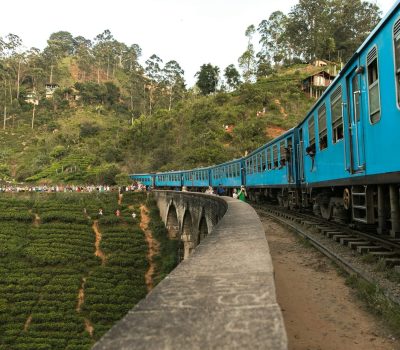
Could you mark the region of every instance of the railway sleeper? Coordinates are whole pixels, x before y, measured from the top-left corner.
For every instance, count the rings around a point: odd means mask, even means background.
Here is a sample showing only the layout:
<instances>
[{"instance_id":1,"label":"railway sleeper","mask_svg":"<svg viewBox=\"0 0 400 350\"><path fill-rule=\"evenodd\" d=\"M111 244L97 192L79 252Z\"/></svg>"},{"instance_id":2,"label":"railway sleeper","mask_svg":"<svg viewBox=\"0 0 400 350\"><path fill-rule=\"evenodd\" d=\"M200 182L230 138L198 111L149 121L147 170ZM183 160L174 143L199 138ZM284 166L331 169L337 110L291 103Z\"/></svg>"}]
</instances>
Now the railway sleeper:
<instances>
[{"instance_id":1,"label":"railway sleeper","mask_svg":"<svg viewBox=\"0 0 400 350\"><path fill-rule=\"evenodd\" d=\"M394 252L390 251L377 251L376 252L372 252L368 253L370 254L376 258L382 258L394 257L398 256L398 254Z\"/></svg>"},{"instance_id":2,"label":"railway sleeper","mask_svg":"<svg viewBox=\"0 0 400 350\"><path fill-rule=\"evenodd\" d=\"M359 246L356 248L358 253L363 254L374 252L386 252L388 251L384 248L380 246L368 245L362 245L364 246Z\"/></svg>"},{"instance_id":3,"label":"railway sleeper","mask_svg":"<svg viewBox=\"0 0 400 350\"><path fill-rule=\"evenodd\" d=\"M359 241L353 241L348 243L348 245L350 248L355 250L359 246L363 246L370 245L371 243L371 242L363 240Z\"/></svg>"},{"instance_id":4,"label":"railway sleeper","mask_svg":"<svg viewBox=\"0 0 400 350\"><path fill-rule=\"evenodd\" d=\"M394 267L396 272L399 272L400 274L400 258L395 257L393 258L388 258L384 259L385 265L388 267Z\"/></svg>"},{"instance_id":5,"label":"railway sleeper","mask_svg":"<svg viewBox=\"0 0 400 350\"><path fill-rule=\"evenodd\" d=\"M316 230L317 228L318 232L323 233L326 231L331 231L332 229L332 227L326 226L316 226Z\"/></svg>"},{"instance_id":6,"label":"railway sleeper","mask_svg":"<svg viewBox=\"0 0 400 350\"><path fill-rule=\"evenodd\" d=\"M324 232L325 236L329 238L331 238L335 235L339 235L344 233L343 232L337 231L328 231Z\"/></svg>"},{"instance_id":7,"label":"railway sleeper","mask_svg":"<svg viewBox=\"0 0 400 350\"><path fill-rule=\"evenodd\" d=\"M340 239L345 238L349 236L348 234L335 234L337 235L333 235L332 238L334 241L339 242L340 242Z\"/></svg>"},{"instance_id":8,"label":"railway sleeper","mask_svg":"<svg viewBox=\"0 0 400 350\"><path fill-rule=\"evenodd\" d=\"M347 245L351 242L359 242L364 241L363 239L353 236L349 236L351 237L345 237L341 238L339 243L342 245Z\"/></svg>"}]
</instances>

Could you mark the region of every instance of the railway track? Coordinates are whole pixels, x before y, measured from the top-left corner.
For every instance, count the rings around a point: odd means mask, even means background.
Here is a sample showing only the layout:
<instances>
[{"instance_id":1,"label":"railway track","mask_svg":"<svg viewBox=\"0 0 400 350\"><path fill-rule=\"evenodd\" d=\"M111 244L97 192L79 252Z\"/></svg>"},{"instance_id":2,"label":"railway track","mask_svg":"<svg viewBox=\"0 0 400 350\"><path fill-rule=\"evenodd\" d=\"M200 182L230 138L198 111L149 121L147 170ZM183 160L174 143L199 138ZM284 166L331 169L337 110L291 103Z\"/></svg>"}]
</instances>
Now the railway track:
<instances>
[{"instance_id":1,"label":"railway track","mask_svg":"<svg viewBox=\"0 0 400 350\"><path fill-rule=\"evenodd\" d=\"M332 260L349 274L356 275L370 283L378 285L383 289L386 296L393 302L400 305L400 298L399 283L394 283L394 288L387 288L388 284L379 277L370 264L359 264L368 254L368 261L375 261L389 270L395 269L396 272L400 272L400 241L392 238L388 236L376 235L359 231L342 224L325 220L306 213L291 211L277 206L252 204L254 208L261 217L265 217L281 223L293 230L306 240L317 249ZM341 254L341 252L348 250L347 254Z\"/></svg>"}]
</instances>

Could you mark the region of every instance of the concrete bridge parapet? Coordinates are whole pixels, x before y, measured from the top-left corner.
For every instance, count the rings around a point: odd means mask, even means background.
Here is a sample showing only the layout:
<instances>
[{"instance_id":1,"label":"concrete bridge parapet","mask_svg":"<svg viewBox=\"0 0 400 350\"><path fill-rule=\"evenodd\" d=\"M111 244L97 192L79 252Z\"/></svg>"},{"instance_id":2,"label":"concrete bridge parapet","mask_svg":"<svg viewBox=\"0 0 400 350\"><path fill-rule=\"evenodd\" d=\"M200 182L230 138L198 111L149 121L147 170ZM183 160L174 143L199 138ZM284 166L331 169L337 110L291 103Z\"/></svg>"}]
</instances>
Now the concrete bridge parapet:
<instances>
[{"instance_id":1,"label":"concrete bridge parapet","mask_svg":"<svg viewBox=\"0 0 400 350\"><path fill-rule=\"evenodd\" d=\"M253 208L246 203L227 197L220 197L188 192L154 191L161 215L169 230L169 234L172 238L181 239L183 247L182 262L94 346L93 350L114 349L272 349L280 350L287 349L287 339L280 308L276 300L272 261L262 225Z\"/></svg>"}]
</instances>

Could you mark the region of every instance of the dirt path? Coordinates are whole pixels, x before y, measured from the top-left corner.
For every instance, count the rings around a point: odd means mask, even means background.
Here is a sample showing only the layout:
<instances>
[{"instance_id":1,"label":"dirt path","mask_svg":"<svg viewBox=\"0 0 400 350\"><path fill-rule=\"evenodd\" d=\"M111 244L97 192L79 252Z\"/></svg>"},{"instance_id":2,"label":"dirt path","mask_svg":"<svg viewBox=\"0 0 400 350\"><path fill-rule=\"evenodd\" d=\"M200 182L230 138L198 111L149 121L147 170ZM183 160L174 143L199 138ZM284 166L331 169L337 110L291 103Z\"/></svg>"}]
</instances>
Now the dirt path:
<instances>
[{"instance_id":1,"label":"dirt path","mask_svg":"<svg viewBox=\"0 0 400 350\"><path fill-rule=\"evenodd\" d=\"M279 99L275 99L274 102L279 108L280 112L283 116L286 120L288 116L288 114L286 112Z\"/></svg>"},{"instance_id":2,"label":"dirt path","mask_svg":"<svg viewBox=\"0 0 400 350\"><path fill-rule=\"evenodd\" d=\"M153 260L154 255L158 254L159 250L159 243L153 238L151 230L147 227L150 221L150 218L148 214L148 210L146 206L142 204L140 207L141 213L141 217L140 228L144 231L146 241L148 245L148 249L147 258L149 263L149 267L145 275L145 281L148 291L151 291L153 287L153 277L155 270L155 264Z\"/></svg>"},{"instance_id":3,"label":"dirt path","mask_svg":"<svg viewBox=\"0 0 400 350\"><path fill-rule=\"evenodd\" d=\"M78 300L76 310L77 314L81 312L81 308L84 303L85 297L85 293L84 291L86 280L85 276L84 278L83 276L81 286L78 292ZM85 329L89 334L92 338L93 336L94 328L90 321L86 318L84 318L84 321Z\"/></svg>"},{"instance_id":4,"label":"dirt path","mask_svg":"<svg viewBox=\"0 0 400 350\"><path fill-rule=\"evenodd\" d=\"M291 233L281 226L263 217L262 219L270 249L274 266L278 302L281 307L288 335L290 350L359 350L379 350L400 349L400 345L386 333L381 324L370 314L366 311L351 289L345 285L345 278L339 275L328 259L313 249L305 246Z\"/></svg>"},{"instance_id":5,"label":"dirt path","mask_svg":"<svg viewBox=\"0 0 400 350\"><path fill-rule=\"evenodd\" d=\"M30 325L32 320L32 315L29 315L24 325L24 330L25 332L28 331Z\"/></svg>"},{"instance_id":6,"label":"dirt path","mask_svg":"<svg viewBox=\"0 0 400 350\"><path fill-rule=\"evenodd\" d=\"M86 282L86 278L85 277L81 279L83 280L82 281L81 286L78 292L78 300L76 310L79 313L81 310L81 306L83 305L84 301L84 287Z\"/></svg>"},{"instance_id":7,"label":"dirt path","mask_svg":"<svg viewBox=\"0 0 400 350\"><path fill-rule=\"evenodd\" d=\"M100 244L102 237L101 233L99 229L98 220L94 220L92 227L96 237L95 244L95 256L99 257L101 259L102 263L102 265L105 265L107 258L106 260L106 256L100 247Z\"/></svg>"}]
</instances>

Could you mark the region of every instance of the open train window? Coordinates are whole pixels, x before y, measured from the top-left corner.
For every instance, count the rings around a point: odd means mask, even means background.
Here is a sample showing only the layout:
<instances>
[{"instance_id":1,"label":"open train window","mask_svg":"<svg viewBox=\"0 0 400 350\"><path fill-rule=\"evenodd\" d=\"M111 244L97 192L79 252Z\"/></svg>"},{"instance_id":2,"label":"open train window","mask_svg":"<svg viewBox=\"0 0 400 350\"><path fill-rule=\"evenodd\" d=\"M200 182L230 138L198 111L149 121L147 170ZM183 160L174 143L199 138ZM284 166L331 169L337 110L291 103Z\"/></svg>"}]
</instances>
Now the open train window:
<instances>
[{"instance_id":1,"label":"open train window","mask_svg":"<svg viewBox=\"0 0 400 350\"><path fill-rule=\"evenodd\" d=\"M309 143L309 148L310 150L313 149L315 153L315 126L314 115L312 115L310 119L308 121L308 125Z\"/></svg>"},{"instance_id":2,"label":"open train window","mask_svg":"<svg viewBox=\"0 0 400 350\"><path fill-rule=\"evenodd\" d=\"M369 105L369 110L370 120L372 124L377 123L380 119L380 107L379 84L378 63L377 48L375 45L368 53L367 58L368 87Z\"/></svg>"},{"instance_id":3,"label":"open train window","mask_svg":"<svg viewBox=\"0 0 400 350\"><path fill-rule=\"evenodd\" d=\"M331 98L331 107L332 127L333 143L335 143L339 140L343 138L343 131L342 98L342 87L340 86L332 93Z\"/></svg>"},{"instance_id":4,"label":"open train window","mask_svg":"<svg viewBox=\"0 0 400 350\"><path fill-rule=\"evenodd\" d=\"M272 165L271 150L269 147L267 150L267 169L270 170L272 169Z\"/></svg>"},{"instance_id":5,"label":"open train window","mask_svg":"<svg viewBox=\"0 0 400 350\"><path fill-rule=\"evenodd\" d=\"M278 147L279 146L275 145L273 147L273 167L274 169L278 168L279 164L278 166Z\"/></svg>"},{"instance_id":6,"label":"open train window","mask_svg":"<svg viewBox=\"0 0 400 350\"><path fill-rule=\"evenodd\" d=\"M327 130L326 111L326 107L324 103L318 110L318 121L319 141L319 149L322 150L327 148L328 146Z\"/></svg>"},{"instance_id":7,"label":"open train window","mask_svg":"<svg viewBox=\"0 0 400 350\"><path fill-rule=\"evenodd\" d=\"M266 150L264 149L261 154L261 165L262 171L265 171L266 169Z\"/></svg>"},{"instance_id":8,"label":"open train window","mask_svg":"<svg viewBox=\"0 0 400 350\"><path fill-rule=\"evenodd\" d=\"M397 94L397 104L400 109L400 17L395 23L393 30L394 48L395 75Z\"/></svg>"},{"instance_id":9,"label":"open train window","mask_svg":"<svg viewBox=\"0 0 400 350\"><path fill-rule=\"evenodd\" d=\"M286 164L286 151L285 153L286 142L287 141L283 140L281 141L280 142L280 167L284 167Z\"/></svg>"}]
</instances>

